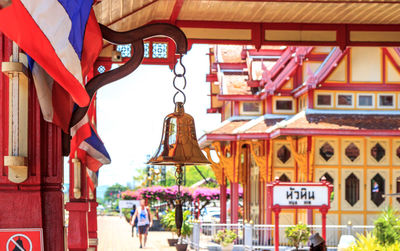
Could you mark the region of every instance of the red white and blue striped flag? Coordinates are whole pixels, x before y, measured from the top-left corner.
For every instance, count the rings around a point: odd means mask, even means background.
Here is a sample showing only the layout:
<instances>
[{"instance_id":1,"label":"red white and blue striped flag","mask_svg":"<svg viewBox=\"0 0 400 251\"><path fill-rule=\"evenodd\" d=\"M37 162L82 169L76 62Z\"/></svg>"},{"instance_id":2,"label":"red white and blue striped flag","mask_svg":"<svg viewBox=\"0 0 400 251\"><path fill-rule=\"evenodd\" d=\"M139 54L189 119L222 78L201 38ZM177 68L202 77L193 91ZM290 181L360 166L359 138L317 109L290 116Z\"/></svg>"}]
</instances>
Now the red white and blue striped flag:
<instances>
[{"instance_id":1,"label":"red white and blue striped flag","mask_svg":"<svg viewBox=\"0 0 400 251\"><path fill-rule=\"evenodd\" d=\"M60 85L70 94L75 103L81 106L87 106L89 102L89 98L84 86L84 80L85 76L92 67L95 60L99 54L102 47L102 41L100 29L92 9L93 0L77 0L73 1L63 0L13 0L11 5L1 10L0 11L0 31L4 33L7 37L14 41Z\"/></svg>"},{"instance_id":2,"label":"red white and blue striped flag","mask_svg":"<svg viewBox=\"0 0 400 251\"><path fill-rule=\"evenodd\" d=\"M99 169L102 165L111 163L111 159L103 143L97 133L96 128L96 100L97 99L93 98L88 110L87 114L83 117L81 121L71 128L71 134L72 138L71 143L71 148L70 159L77 158L81 160L82 164L88 168L87 174L90 188L91 186L92 192L97 183L97 178Z\"/></svg>"},{"instance_id":3,"label":"red white and blue striped flag","mask_svg":"<svg viewBox=\"0 0 400 251\"><path fill-rule=\"evenodd\" d=\"M71 99L79 106L89 106L89 98L84 86L88 80L88 76L102 48L102 38L99 26L92 8L93 0L13 0L11 5L0 10L0 31L20 46L31 58L29 62L44 119L61 127L64 131L69 132L68 128L73 106ZM97 172L101 165L110 163L110 158L95 129L95 109L93 101L86 116L70 131L72 137L71 146L71 157L78 157L89 170L88 172L92 185L96 184Z\"/></svg>"}]
</instances>

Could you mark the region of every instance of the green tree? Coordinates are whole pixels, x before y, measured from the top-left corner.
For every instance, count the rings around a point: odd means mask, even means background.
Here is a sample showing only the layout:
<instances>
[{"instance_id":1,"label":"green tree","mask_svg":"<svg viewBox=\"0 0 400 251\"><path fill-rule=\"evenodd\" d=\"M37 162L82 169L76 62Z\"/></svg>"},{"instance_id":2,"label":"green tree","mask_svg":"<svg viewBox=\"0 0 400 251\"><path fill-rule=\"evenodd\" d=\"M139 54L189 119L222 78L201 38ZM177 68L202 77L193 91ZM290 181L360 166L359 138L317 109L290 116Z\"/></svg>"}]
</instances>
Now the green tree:
<instances>
[{"instance_id":1,"label":"green tree","mask_svg":"<svg viewBox=\"0 0 400 251\"><path fill-rule=\"evenodd\" d=\"M104 195L104 201L110 201L112 202L117 200L120 193L121 192L125 191L129 188L120 184L117 183L113 185L109 187L108 187Z\"/></svg>"},{"instance_id":2,"label":"green tree","mask_svg":"<svg viewBox=\"0 0 400 251\"><path fill-rule=\"evenodd\" d=\"M215 175L210 166L205 166L207 165L202 166L198 165L200 166L188 166L186 168L186 186L190 187L192 185L202 180L203 180L203 176L206 178L210 178L216 180L216 179ZM210 183L205 186L209 187L215 187L218 185L215 183ZM196 170L196 167L197 167L198 170Z\"/></svg>"},{"instance_id":3,"label":"green tree","mask_svg":"<svg viewBox=\"0 0 400 251\"><path fill-rule=\"evenodd\" d=\"M288 227L285 229L285 233L287 240L288 238L289 245L293 245L297 251L300 245L301 244L305 244L307 241L310 235L310 229L306 226L308 225L302 224L301 223L296 225Z\"/></svg>"},{"instance_id":4,"label":"green tree","mask_svg":"<svg viewBox=\"0 0 400 251\"><path fill-rule=\"evenodd\" d=\"M395 243L400 240L400 220L398 217L398 212L390 207L384 210L384 211L374 223L375 228L374 229L374 234L381 245L391 245Z\"/></svg>"}]
</instances>

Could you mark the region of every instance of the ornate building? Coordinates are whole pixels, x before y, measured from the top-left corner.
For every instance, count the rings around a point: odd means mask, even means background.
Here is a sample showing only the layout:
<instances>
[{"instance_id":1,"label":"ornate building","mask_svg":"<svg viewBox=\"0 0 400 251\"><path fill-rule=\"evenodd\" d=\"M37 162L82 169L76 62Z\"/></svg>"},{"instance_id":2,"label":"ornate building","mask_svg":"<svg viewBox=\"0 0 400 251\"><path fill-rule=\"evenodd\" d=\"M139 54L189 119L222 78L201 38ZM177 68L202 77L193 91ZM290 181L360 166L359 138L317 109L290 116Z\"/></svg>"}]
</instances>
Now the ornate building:
<instances>
[{"instance_id":1,"label":"ornate building","mask_svg":"<svg viewBox=\"0 0 400 251\"><path fill-rule=\"evenodd\" d=\"M265 184L278 176L281 181L308 182L320 180L323 176L335 186L331 199L331 208L328 214L328 224L347 224L349 220L356 225L371 225L379 212L387 206L400 207L400 198L384 197L383 194L400 192L400 52L399 48L354 47L343 50L336 47L263 47L258 51L249 46L219 46L210 49L210 71L206 81L210 82L211 104L208 113L221 113L221 125L201 138L202 147L207 150L215 149L220 160L212 166L224 190L226 181L233 185L240 183L244 189L244 219L260 223L272 223L271 211L267 202ZM286 210L281 213L281 224L292 224L299 221L318 224L321 218L316 210ZM231 221L236 221L235 208L238 204L233 201Z\"/></svg>"}]
</instances>

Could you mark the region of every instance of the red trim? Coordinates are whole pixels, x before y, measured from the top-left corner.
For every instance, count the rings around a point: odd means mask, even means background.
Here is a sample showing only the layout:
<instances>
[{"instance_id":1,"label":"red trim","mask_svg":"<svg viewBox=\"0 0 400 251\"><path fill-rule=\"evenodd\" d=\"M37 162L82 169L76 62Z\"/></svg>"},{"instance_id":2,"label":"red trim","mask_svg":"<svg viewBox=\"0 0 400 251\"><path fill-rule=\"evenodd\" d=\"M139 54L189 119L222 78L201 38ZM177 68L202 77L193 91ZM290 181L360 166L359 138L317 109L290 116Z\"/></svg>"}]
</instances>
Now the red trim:
<instances>
[{"instance_id":1,"label":"red trim","mask_svg":"<svg viewBox=\"0 0 400 251\"><path fill-rule=\"evenodd\" d=\"M233 103L233 113L234 111L233 115L235 116L239 116L240 114L239 107L240 105L238 101L236 99Z\"/></svg>"},{"instance_id":2,"label":"red trim","mask_svg":"<svg viewBox=\"0 0 400 251\"><path fill-rule=\"evenodd\" d=\"M206 82L217 82L218 80L218 75L213 73L209 73L211 74L207 74L206 77Z\"/></svg>"},{"instance_id":3,"label":"red trim","mask_svg":"<svg viewBox=\"0 0 400 251\"><path fill-rule=\"evenodd\" d=\"M228 70L238 70L243 71L246 67L247 69L247 64L245 63L213 63L213 68L217 66L217 65L219 66L221 71Z\"/></svg>"},{"instance_id":4,"label":"red trim","mask_svg":"<svg viewBox=\"0 0 400 251\"><path fill-rule=\"evenodd\" d=\"M392 64L396 69L400 74L400 67L397 63L396 61L391 54L387 49L388 48L382 48L383 50L383 54L388 57ZM394 48L397 53L400 53L400 52L399 48ZM400 57L400 54L399 55Z\"/></svg>"},{"instance_id":5,"label":"red trim","mask_svg":"<svg viewBox=\"0 0 400 251\"><path fill-rule=\"evenodd\" d=\"M329 129L312 129L302 128L294 129L283 128L274 130L270 135L272 139L283 135L301 135L305 136L316 135L327 135L350 136L355 136L353 135L362 136L400 136L400 131L392 130L370 130L372 129L364 130L357 130L351 129L353 130Z\"/></svg>"},{"instance_id":6,"label":"red trim","mask_svg":"<svg viewBox=\"0 0 400 251\"><path fill-rule=\"evenodd\" d=\"M259 95L217 95L218 99L221 101L260 101L261 99Z\"/></svg>"},{"instance_id":7,"label":"red trim","mask_svg":"<svg viewBox=\"0 0 400 251\"><path fill-rule=\"evenodd\" d=\"M318 90L336 90L357 91L361 91L359 90L366 91L399 91L399 87L398 85L386 84L370 84L366 83L364 84L356 83L350 84L338 83L334 83L328 82L330 83L323 83L321 87L318 87Z\"/></svg>"},{"instance_id":8,"label":"red trim","mask_svg":"<svg viewBox=\"0 0 400 251\"><path fill-rule=\"evenodd\" d=\"M325 59L328 55L329 54L309 54L307 57L308 60L311 61L324 61Z\"/></svg>"},{"instance_id":9,"label":"red trim","mask_svg":"<svg viewBox=\"0 0 400 251\"><path fill-rule=\"evenodd\" d=\"M300 23L253 23L235 22L213 21L205 21L177 20L175 24L179 27L208 28L244 29L251 30L251 40L243 40L211 39L189 39L189 44L195 43L216 44L254 45L257 47L261 45L273 45L306 46L323 46L338 46L342 49L348 46L365 46L396 47L400 46L400 42L356 42L350 41L350 31L400 31L400 25L393 25L349 24L322 24ZM266 29L271 30L329 30L336 31L336 41L326 41L322 42L318 41L265 41L263 34ZM149 23L164 22L170 22L167 20L155 20Z\"/></svg>"},{"instance_id":10,"label":"red trim","mask_svg":"<svg viewBox=\"0 0 400 251\"><path fill-rule=\"evenodd\" d=\"M254 139L260 139L258 140L269 139L270 137L271 136L267 133L242 133L237 135L237 140L241 140Z\"/></svg>"},{"instance_id":11,"label":"red trim","mask_svg":"<svg viewBox=\"0 0 400 251\"><path fill-rule=\"evenodd\" d=\"M207 108L207 113L220 113L221 111L221 109L219 108L209 108L208 110Z\"/></svg>"},{"instance_id":12,"label":"red trim","mask_svg":"<svg viewBox=\"0 0 400 251\"><path fill-rule=\"evenodd\" d=\"M172 11L171 13L170 20L169 18L170 23L175 24L176 21L178 17L180 12L183 5L184 0L176 0Z\"/></svg>"},{"instance_id":13,"label":"red trim","mask_svg":"<svg viewBox=\"0 0 400 251\"><path fill-rule=\"evenodd\" d=\"M251 49L249 50L245 50L246 53L246 51L248 52L250 57L253 56L259 57L266 56L282 56L282 54L287 50L269 49L263 49L257 50Z\"/></svg>"},{"instance_id":14,"label":"red trim","mask_svg":"<svg viewBox=\"0 0 400 251\"><path fill-rule=\"evenodd\" d=\"M261 85L260 86L260 81L254 80L256 81L252 80L254 81L247 81L247 85L250 87L260 87Z\"/></svg>"}]
</instances>

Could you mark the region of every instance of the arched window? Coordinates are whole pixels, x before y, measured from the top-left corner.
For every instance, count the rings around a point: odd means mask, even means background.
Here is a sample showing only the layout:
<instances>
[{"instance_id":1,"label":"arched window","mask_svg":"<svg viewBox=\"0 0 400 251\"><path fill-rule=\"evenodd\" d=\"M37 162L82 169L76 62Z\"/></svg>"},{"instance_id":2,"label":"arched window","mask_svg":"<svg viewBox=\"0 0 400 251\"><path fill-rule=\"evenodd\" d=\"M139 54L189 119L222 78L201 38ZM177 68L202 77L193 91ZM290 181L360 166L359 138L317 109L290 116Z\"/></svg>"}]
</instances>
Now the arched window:
<instances>
[{"instance_id":1,"label":"arched window","mask_svg":"<svg viewBox=\"0 0 400 251\"><path fill-rule=\"evenodd\" d=\"M400 193L400 177L397 177L396 180L396 193ZM397 197L396 199L400 204L400 197Z\"/></svg>"},{"instance_id":2,"label":"arched window","mask_svg":"<svg viewBox=\"0 0 400 251\"><path fill-rule=\"evenodd\" d=\"M345 149L345 153L346 157L350 159L352 162L359 157L360 153L360 151L358 147L353 143L350 143Z\"/></svg>"},{"instance_id":3,"label":"arched window","mask_svg":"<svg viewBox=\"0 0 400 251\"><path fill-rule=\"evenodd\" d=\"M332 157L334 154L334 149L327 141L324 145L323 144L319 150L319 153L322 158L326 161L329 161Z\"/></svg>"},{"instance_id":4,"label":"arched window","mask_svg":"<svg viewBox=\"0 0 400 251\"><path fill-rule=\"evenodd\" d=\"M284 145L282 146L281 146L277 152L277 156L279 160L283 163L285 163L290 159L291 155L290 150Z\"/></svg>"},{"instance_id":5,"label":"arched window","mask_svg":"<svg viewBox=\"0 0 400 251\"><path fill-rule=\"evenodd\" d=\"M320 177L320 182L324 176L326 180L326 181L333 185L334 185L334 179L329 175L330 174L326 172L325 174ZM334 191L333 189L330 197L330 200L333 201L334 199Z\"/></svg>"},{"instance_id":6,"label":"arched window","mask_svg":"<svg viewBox=\"0 0 400 251\"><path fill-rule=\"evenodd\" d=\"M385 149L378 143L376 144L371 149L371 155L378 163L385 155Z\"/></svg>"},{"instance_id":7,"label":"arched window","mask_svg":"<svg viewBox=\"0 0 400 251\"><path fill-rule=\"evenodd\" d=\"M386 199L382 196L385 192L385 181L383 177L378 173L371 179L371 199L376 206L380 206L383 202Z\"/></svg>"},{"instance_id":8,"label":"arched window","mask_svg":"<svg viewBox=\"0 0 400 251\"><path fill-rule=\"evenodd\" d=\"M353 206L358 202L360 195L360 185L359 187L360 182L356 175L353 174L355 173L352 173L346 178L345 183L345 200L352 206Z\"/></svg>"},{"instance_id":9,"label":"arched window","mask_svg":"<svg viewBox=\"0 0 400 251\"><path fill-rule=\"evenodd\" d=\"M291 181L286 174L282 174L279 178L280 182L290 182Z\"/></svg>"}]
</instances>

